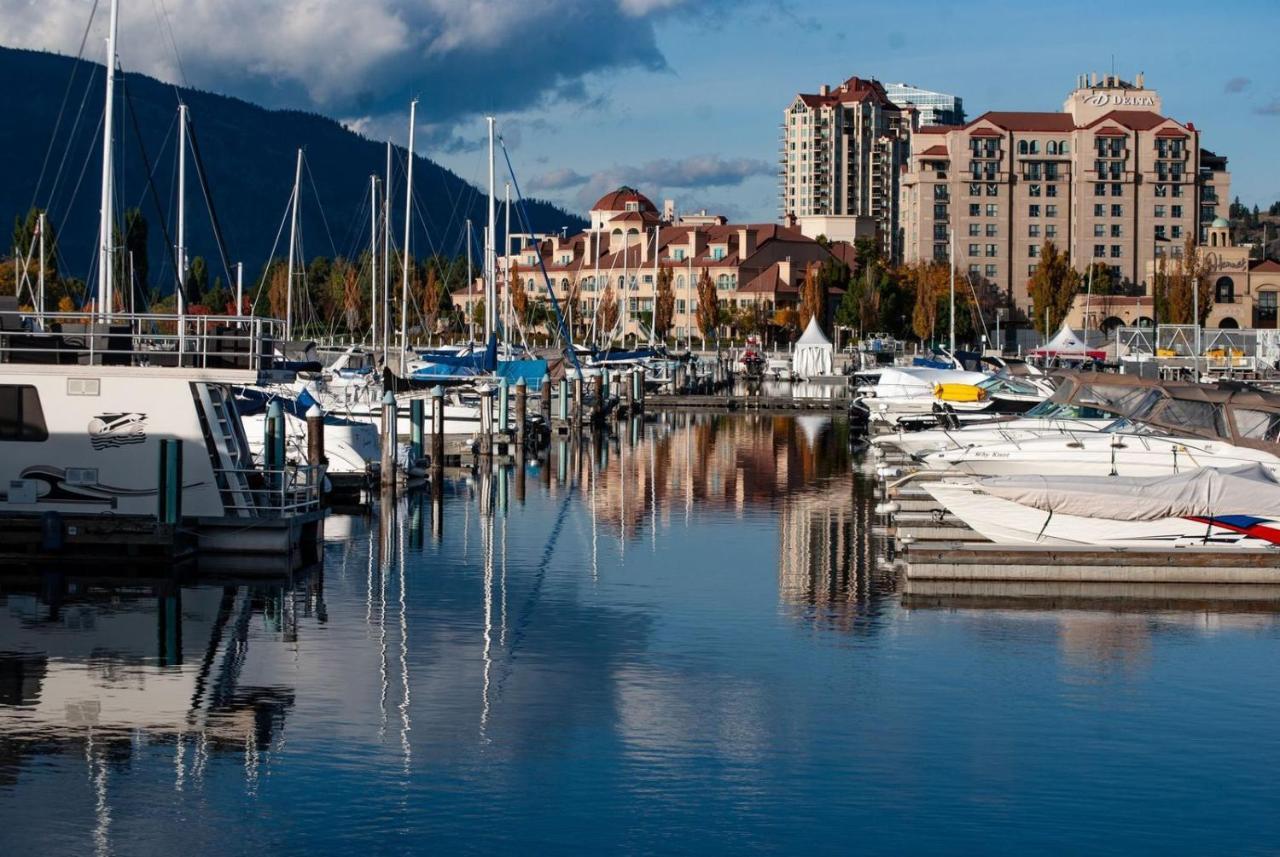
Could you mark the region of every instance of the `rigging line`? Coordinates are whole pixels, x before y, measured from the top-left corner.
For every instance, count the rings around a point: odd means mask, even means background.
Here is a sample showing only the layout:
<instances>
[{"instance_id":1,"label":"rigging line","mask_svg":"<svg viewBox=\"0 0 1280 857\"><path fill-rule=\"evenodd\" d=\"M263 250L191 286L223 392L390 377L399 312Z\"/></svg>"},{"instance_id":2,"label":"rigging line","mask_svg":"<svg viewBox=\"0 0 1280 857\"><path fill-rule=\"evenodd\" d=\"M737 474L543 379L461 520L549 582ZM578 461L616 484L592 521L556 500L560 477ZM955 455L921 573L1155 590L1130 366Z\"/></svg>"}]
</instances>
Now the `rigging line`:
<instances>
[{"instance_id":1,"label":"rigging line","mask_svg":"<svg viewBox=\"0 0 1280 857\"><path fill-rule=\"evenodd\" d=\"M50 188L45 211L49 211L55 206L58 189L62 182L62 177L72 150L71 141L77 139L77 132L90 94L93 90L96 78L96 71L98 67L94 65L87 82L75 120L68 134L68 141L60 160L58 168ZM89 157L93 157L93 147L92 144L89 148ZM95 131L93 138L97 136Z\"/></svg>"},{"instance_id":2,"label":"rigging line","mask_svg":"<svg viewBox=\"0 0 1280 857\"><path fill-rule=\"evenodd\" d=\"M262 292L266 286L267 276L275 259L275 255L283 232L283 228L289 217L292 201L292 191L290 190L284 213L271 250L262 268L262 274L256 288L252 305L255 309Z\"/></svg>"},{"instance_id":3,"label":"rigging line","mask_svg":"<svg viewBox=\"0 0 1280 857\"><path fill-rule=\"evenodd\" d=\"M541 270L556 317L559 335L563 338L564 349L580 379L583 377L581 366L578 360L570 332L568 330L541 253L539 252L537 256ZM519 222L527 232L532 233L525 209L524 200L503 138L499 135L498 139L512 180L512 186L516 193L516 210Z\"/></svg>"},{"instance_id":4,"label":"rigging line","mask_svg":"<svg viewBox=\"0 0 1280 857\"><path fill-rule=\"evenodd\" d=\"M149 179L153 171L147 154L138 119L131 96L126 88L124 88L124 100L138 144L141 157L143 161L144 171L149 178L146 184L156 210L157 215L161 217L160 226L175 271L180 270L176 256L176 247L170 236L165 222L162 217L163 209L154 182ZM181 295L183 301L189 305L185 283L178 283L175 287Z\"/></svg>"},{"instance_id":5,"label":"rigging line","mask_svg":"<svg viewBox=\"0 0 1280 857\"><path fill-rule=\"evenodd\" d=\"M188 141L193 155L198 179L210 218L216 244L228 283L234 283L234 278L231 272L228 254L220 222L217 213L202 156L196 129L188 111L187 117Z\"/></svg>"},{"instance_id":6,"label":"rigging line","mask_svg":"<svg viewBox=\"0 0 1280 857\"><path fill-rule=\"evenodd\" d=\"M323 204L320 199L317 187L309 164L309 160L306 156L304 151L303 163L312 188L314 197L329 241L332 253L335 258L338 255L335 243L327 221Z\"/></svg>"},{"instance_id":7,"label":"rigging line","mask_svg":"<svg viewBox=\"0 0 1280 857\"><path fill-rule=\"evenodd\" d=\"M39 197L48 165L61 125L73 84L78 73L86 44L98 6L99 0L94 0L80 43L62 99L55 124L45 154L29 208L35 207L36 201Z\"/></svg>"},{"instance_id":8,"label":"rigging line","mask_svg":"<svg viewBox=\"0 0 1280 857\"><path fill-rule=\"evenodd\" d=\"M68 214L73 207L89 165L94 159L94 154L91 147L81 168L80 173L67 206ZM91 250L91 260L88 267L91 271L96 269L98 256L97 247L93 246ZM96 139L102 128L102 117L101 115L93 137ZM88 292L88 285L91 280L87 278L84 283L86 295ZM82 296L81 306L83 306L83 294ZM105 114L105 106L102 113Z\"/></svg>"},{"instance_id":9,"label":"rigging line","mask_svg":"<svg viewBox=\"0 0 1280 857\"><path fill-rule=\"evenodd\" d=\"M184 88L190 89L190 84L186 74L181 55L177 46L169 14L163 0L156 0L162 13L161 18L162 25L161 32L162 36L167 36L177 64L180 77ZM175 84L174 89L178 90Z\"/></svg>"}]
</instances>

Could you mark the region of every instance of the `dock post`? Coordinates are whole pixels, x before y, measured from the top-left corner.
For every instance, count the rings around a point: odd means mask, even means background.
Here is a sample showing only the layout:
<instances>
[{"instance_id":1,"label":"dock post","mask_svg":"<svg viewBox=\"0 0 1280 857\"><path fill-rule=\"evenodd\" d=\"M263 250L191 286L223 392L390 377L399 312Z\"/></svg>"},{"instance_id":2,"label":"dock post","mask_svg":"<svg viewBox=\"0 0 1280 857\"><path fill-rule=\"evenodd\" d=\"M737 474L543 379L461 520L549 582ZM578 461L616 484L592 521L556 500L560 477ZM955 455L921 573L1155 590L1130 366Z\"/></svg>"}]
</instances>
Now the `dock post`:
<instances>
[{"instance_id":1,"label":"dock post","mask_svg":"<svg viewBox=\"0 0 1280 857\"><path fill-rule=\"evenodd\" d=\"M425 402L420 398L414 397L410 402L410 465L414 466L423 457L424 445Z\"/></svg>"},{"instance_id":2,"label":"dock post","mask_svg":"<svg viewBox=\"0 0 1280 857\"><path fill-rule=\"evenodd\" d=\"M286 424L282 406L278 399L274 399L268 404L265 422L264 465L263 469L267 472L267 480L273 491L283 486L275 485L282 475L285 464L285 438Z\"/></svg>"},{"instance_id":3,"label":"dock post","mask_svg":"<svg viewBox=\"0 0 1280 857\"><path fill-rule=\"evenodd\" d=\"M486 386L480 390L481 455L485 457L491 456L493 451L493 391L491 387Z\"/></svg>"},{"instance_id":4,"label":"dock post","mask_svg":"<svg viewBox=\"0 0 1280 857\"><path fill-rule=\"evenodd\" d=\"M157 499L157 521L161 524L177 525L181 520L182 512L182 440L161 438L159 450L159 469Z\"/></svg>"},{"instance_id":5,"label":"dock post","mask_svg":"<svg viewBox=\"0 0 1280 857\"><path fill-rule=\"evenodd\" d=\"M442 471L444 464L444 392L442 386L437 385L431 392L432 417L431 462L434 471L438 474Z\"/></svg>"},{"instance_id":6,"label":"dock post","mask_svg":"<svg viewBox=\"0 0 1280 857\"><path fill-rule=\"evenodd\" d=\"M504 442L510 427L509 405L510 403L510 388L507 380L505 377L500 380L498 396L499 401L498 416L498 432L502 435Z\"/></svg>"},{"instance_id":7,"label":"dock post","mask_svg":"<svg viewBox=\"0 0 1280 857\"><path fill-rule=\"evenodd\" d=\"M605 401L604 386L604 379L602 374L597 374L592 380L592 387L593 403L592 412L593 422L596 422L603 418Z\"/></svg>"},{"instance_id":8,"label":"dock post","mask_svg":"<svg viewBox=\"0 0 1280 857\"><path fill-rule=\"evenodd\" d=\"M312 404L306 413L307 436L308 446L308 465L319 466L327 463L324 453L324 423L323 414L318 405Z\"/></svg>"},{"instance_id":9,"label":"dock post","mask_svg":"<svg viewBox=\"0 0 1280 857\"><path fill-rule=\"evenodd\" d=\"M672 394L678 394L683 392L685 368L682 364L678 364L674 369L672 375Z\"/></svg>"},{"instance_id":10,"label":"dock post","mask_svg":"<svg viewBox=\"0 0 1280 857\"><path fill-rule=\"evenodd\" d=\"M381 483L384 488L391 488L396 484L397 472L396 450L398 410L394 394L389 391L384 394L382 401L381 440Z\"/></svg>"},{"instance_id":11,"label":"dock post","mask_svg":"<svg viewBox=\"0 0 1280 857\"><path fill-rule=\"evenodd\" d=\"M545 425L549 427L551 422L552 415L551 406L551 382L549 376L544 375L540 384L540 414Z\"/></svg>"},{"instance_id":12,"label":"dock post","mask_svg":"<svg viewBox=\"0 0 1280 857\"><path fill-rule=\"evenodd\" d=\"M517 448L522 450L525 445L527 406L527 385L525 380L522 376L517 382L515 396L515 435Z\"/></svg>"},{"instance_id":13,"label":"dock post","mask_svg":"<svg viewBox=\"0 0 1280 857\"><path fill-rule=\"evenodd\" d=\"M606 398L612 397L611 374L607 367L603 367L600 372L604 394Z\"/></svg>"},{"instance_id":14,"label":"dock post","mask_svg":"<svg viewBox=\"0 0 1280 857\"><path fill-rule=\"evenodd\" d=\"M632 414L634 407L634 373L630 369L623 377L621 382L623 387L626 407L626 413L628 417Z\"/></svg>"},{"instance_id":15,"label":"dock post","mask_svg":"<svg viewBox=\"0 0 1280 857\"><path fill-rule=\"evenodd\" d=\"M638 381L638 396L640 408L644 409L646 395L647 369L642 366L638 371L639 376Z\"/></svg>"},{"instance_id":16,"label":"dock post","mask_svg":"<svg viewBox=\"0 0 1280 857\"><path fill-rule=\"evenodd\" d=\"M574 376L573 383L573 419L575 426L581 425L583 414L583 384L581 374Z\"/></svg>"},{"instance_id":17,"label":"dock post","mask_svg":"<svg viewBox=\"0 0 1280 857\"><path fill-rule=\"evenodd\" d=\"M557 409L558 419L562 422L567 422L568 418L568 383L567 378L562 378L559 383L557 393Z\"/></svg>"}]
</instances>

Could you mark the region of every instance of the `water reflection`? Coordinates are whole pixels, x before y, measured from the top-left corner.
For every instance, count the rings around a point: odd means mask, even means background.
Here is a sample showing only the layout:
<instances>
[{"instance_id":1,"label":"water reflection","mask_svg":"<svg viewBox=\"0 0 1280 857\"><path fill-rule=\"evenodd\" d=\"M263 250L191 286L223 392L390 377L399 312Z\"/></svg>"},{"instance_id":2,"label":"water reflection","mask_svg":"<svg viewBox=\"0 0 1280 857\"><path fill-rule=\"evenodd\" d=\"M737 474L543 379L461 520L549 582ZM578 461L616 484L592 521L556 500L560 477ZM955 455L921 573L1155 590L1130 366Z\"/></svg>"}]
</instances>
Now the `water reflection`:
<instances>
[{"instance_id":1,"label":"water reflection","mask_svg":"<svg viewBox=\"0 0 1280 857\"><path fill-rule=\"evenodd\" d=\"M1273 649L1280 632L1258 593L1235 608L1193 600L1185 610L1161 598L1126 611L1062 594L902 590L873 516L874 489L840 419L667 414L620 424L608 433L555 437L544 455L449 472L428 491L387 493L368 514L330 519L322 568L294 578L184 581L46 574L0 575L0 813L40 822L5 827L13 850L222 853L279 847L300 851L403 852L431 845L445 851L840 851L829 831L855 825L868 851L979 850L985 830L998 829L1015 846L1245 848L1213 824L1274 838L1280 828L1263 809L1279 741L1271 737L1269 712L1280 700ZM1213 741L1214 753L1196 762L1206 822L1185 816L1176 841L1166 802L1187 786L1185 763L1172 764L1187 733Z\"/></svg>"}]
</instances>

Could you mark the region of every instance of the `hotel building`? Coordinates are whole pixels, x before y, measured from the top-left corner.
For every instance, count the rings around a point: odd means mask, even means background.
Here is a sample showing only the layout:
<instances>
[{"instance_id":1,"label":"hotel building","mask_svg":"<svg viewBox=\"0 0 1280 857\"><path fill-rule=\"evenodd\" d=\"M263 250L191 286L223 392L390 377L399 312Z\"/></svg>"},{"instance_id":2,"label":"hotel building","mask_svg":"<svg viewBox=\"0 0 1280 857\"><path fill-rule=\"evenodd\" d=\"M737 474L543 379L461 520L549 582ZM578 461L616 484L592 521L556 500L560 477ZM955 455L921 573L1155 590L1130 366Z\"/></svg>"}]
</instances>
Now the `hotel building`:
<instances>
[{"instance_id":1,"label":"hotel building","mask_svg":"<svg viewBox=\"0 0 1280 857\"><path fill-rule=\"evenodd\" d=\"M956 96L924 89L904 83L890 83L883 86L890 101L902 108L913 107L918 113L917 126L944 125L959 125L964 123L965 117L962 98Z\"/></svg>"},{"instance_id":2,"label":"hotel building","mask_svg":"<svg viewBox=\"0 0 1280 857\"><path fill-rule=\"evenodd\" d=\"M826 247L792 227L773 224L731 224L722 216L703 213L677 216L674 201L665 202L663 213L642 192L623 186L599 199L589 212L589 228L575 235L512 235L512 252L499 258L500 293L504 295L513 273L531 301L547 301L547 279L552 283L563 312L578 330L589 327L608 285L619 304L619 337L648 336L640 320L653 313L659 270L670 270L675 301L672 335L682 340L701 335L697 328L697 284L705 272L715 284L720 305L735 309L753 305L768 313L798 306L807 267L834 257L853 265L853 247L838 241ZM470 317L484 290L479 283L453 291L453 302ZM833 304L841 296L828 295Z\"/></svg>"},{"instance_id":3,"label":"hotel building","mask_svg":"<svg viewBox=\"0 0 1280 857\"><path fill-rule=\"evenodd\" d=\"M887 254L897 257L899 178L910 153L910 139L917 109L893 103L880 81L852 77L833 89L824 84L816 94L798 94L784 111L781 134L780 213L784 221L795 216L802 231L816 238L816 229L843 240L878 234ZM844 225L833 229L839 218Z\"/></svg>"},{"instance_id":4,"label":"hotel building","mask_svg":"<svg viewBox=\"0 0 1280 857\"><path fill-rule=\"evenodd\" d=\"M1135 293L1145 288L1156 257L1180 255L1187 237L1204 244L1210 224L1227 212L1230 179L1224 158L1201 148L1198 128L1162 115L1159 93L1146 87L1141 74L1134 83L1096 74L1080 77L1060 112L988 112L963 125L920 127L911 139L911 152L901 180L901 224L904 261L947 259L954 239L955 264L975 281L992 283L1025 315L1034 311L1027 290L1042 245L1049 239L1068 253L1074 267L1083 271L1091 262L1105 262L1117 282L1129 283Z\"/></svg>"}]
</instances>

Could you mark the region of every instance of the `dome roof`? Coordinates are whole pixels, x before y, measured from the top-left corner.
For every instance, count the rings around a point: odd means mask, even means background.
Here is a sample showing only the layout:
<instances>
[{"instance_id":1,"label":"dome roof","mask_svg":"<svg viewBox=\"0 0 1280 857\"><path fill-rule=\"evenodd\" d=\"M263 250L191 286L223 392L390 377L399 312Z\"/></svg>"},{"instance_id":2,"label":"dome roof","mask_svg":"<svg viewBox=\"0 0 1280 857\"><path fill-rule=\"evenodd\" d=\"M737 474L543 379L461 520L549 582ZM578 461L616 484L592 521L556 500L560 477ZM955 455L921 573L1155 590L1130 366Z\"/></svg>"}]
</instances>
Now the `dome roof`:
<instances>
[{"instance_id":1,"label":"dome roof","mask_svg":"<svg viewBox=\"0 0 1280 857\"><path fill-rule=\"evenodd\" d=\"M601 197L593 206L591 210L606 211L627 211L627 203L637 203L640 211L657 212L656 208L652 201L635 189L628 186L623 186L618 189Z\"/></svg>"},{"instance_id":2,"label":"dome roof","mask_svg":"<svg viewBox=\"0 0 1280 857\"><path fill-rule=\"evenodd\" d=\"M1230 228L1230 222L1226 219L1220 216L1214 219L1211 224L1212 228Z\"/></svg>"}]
</instances>

